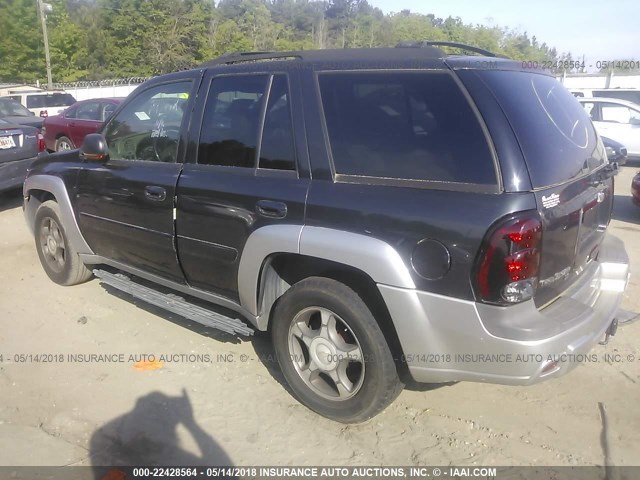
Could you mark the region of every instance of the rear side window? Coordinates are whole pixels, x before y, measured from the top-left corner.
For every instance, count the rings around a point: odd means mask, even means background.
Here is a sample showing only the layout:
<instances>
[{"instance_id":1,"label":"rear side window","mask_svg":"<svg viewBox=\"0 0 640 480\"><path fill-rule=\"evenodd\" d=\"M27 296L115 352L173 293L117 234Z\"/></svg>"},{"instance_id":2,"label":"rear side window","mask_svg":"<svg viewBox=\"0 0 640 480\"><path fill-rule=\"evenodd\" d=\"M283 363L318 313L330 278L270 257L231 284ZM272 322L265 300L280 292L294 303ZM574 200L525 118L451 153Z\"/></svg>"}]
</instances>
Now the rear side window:
<instances>
[{"instance_id":1,"label":"rear side window","mask_svg":"<svg viewBox=\"0 0 640 480\"><path fill-rule=\"evenodd\" d=\"M27 108L42 108L61 107L73 105L76 101L74 97L70 94L60 93L52 93L54 94L38 95L27 95Z\"/></svg>"},{"instance_id":2,"label":"rear side window","mask_svg":"<svg viewBox=\"0 0 640 480\"><path fill-rule=\"evenodd\" d=\"M476 72L494 93L509 121L521 146L534 189L562 183L566 181L586 174L606 162L605 150L599 147L596 134L588 113L578 100L553 77L529 72L488 70L480 70Z\"/></svg>"},{"instance_id":3,"label":"rear side window","mask_svg":"<svg viewBox=\"0 0 640 480\"><path fill-rule=\"evenodd\" d=\"M360 72L356 73L323 73L319 75L320 91L336 174L383 178L493 185L497 182L492 154L478 119L464 95L450 74L437 72Z\"/></svg>"}]
</instances>

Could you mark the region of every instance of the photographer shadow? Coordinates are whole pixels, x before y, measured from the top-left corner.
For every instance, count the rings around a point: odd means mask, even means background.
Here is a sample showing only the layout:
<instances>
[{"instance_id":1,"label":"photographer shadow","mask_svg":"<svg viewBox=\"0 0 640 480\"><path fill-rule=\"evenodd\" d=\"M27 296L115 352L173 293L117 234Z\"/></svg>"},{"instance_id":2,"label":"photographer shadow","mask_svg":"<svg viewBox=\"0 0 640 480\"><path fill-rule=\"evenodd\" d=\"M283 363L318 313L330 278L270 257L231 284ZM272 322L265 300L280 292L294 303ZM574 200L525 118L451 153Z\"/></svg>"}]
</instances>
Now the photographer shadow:
<instances>
[{"instance_id":1,"label":"photographer shadow","mask_svg":"<svg viewBox=\"0 0 640 480\"><path fill-rule=\"evenodd\" d=\"M137 400L136 404L132 411L111 421L93 433L90 443L90 456L95 479L100 480L113 477L114 467L125 466L183 466L187 467L208 466L232 466L231 459L212 437L196 423L188 394L183 389L183 396L171 397L159 392L153 392ZM200 456L181 448L177 428L180 424L189 432L200 452Z\"/></svg>"}]
</instances>

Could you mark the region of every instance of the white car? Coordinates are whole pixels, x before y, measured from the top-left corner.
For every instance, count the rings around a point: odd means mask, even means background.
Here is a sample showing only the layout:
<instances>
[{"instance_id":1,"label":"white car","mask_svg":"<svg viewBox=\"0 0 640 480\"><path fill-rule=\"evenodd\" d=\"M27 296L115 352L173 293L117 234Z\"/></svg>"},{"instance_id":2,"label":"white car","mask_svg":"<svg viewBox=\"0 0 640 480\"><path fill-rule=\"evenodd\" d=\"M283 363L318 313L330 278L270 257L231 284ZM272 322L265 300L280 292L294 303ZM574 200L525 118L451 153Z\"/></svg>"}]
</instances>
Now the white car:
<instances>
[{"instance_id":1,"label":"white car","mask_svg":"<svg viewBox=\"0 0 640 480\"><path fill-rule=\"evenodd\" d=\"M629 101L640 105L640 89L626 88L609 88L601 89L595 88L597 89L570 89L570 92L575 96L581 98L590 98L594 97L599 98L603 97L612 98Z\"/></svg>"},{"instance_id":2,"label":"white car","mask_svg":"<svg viewBox=\"0 0 640 480\"><path fill-rule=\"evenodd\" d=\"M10 98L20 103L37 116L46 117L59 114L70 106L76 103L76 99L70 94L63 91L45 91L39 90L37 91L27 91L15 92L0 98Z\"/></svg>"},{"instance_id":3,"label":"white car","mask_svg":"<svg viewBox=\"0 0 640 480\"><path fill-rule=\"evenodd\" d=\"M640 158L640 105L628 101L612 98L597 98L579 98L577 99L583 106L590 116L598 133L602 136L612 139L626 146L628 151L628 158Z\"/></svg>"}]
</instances>

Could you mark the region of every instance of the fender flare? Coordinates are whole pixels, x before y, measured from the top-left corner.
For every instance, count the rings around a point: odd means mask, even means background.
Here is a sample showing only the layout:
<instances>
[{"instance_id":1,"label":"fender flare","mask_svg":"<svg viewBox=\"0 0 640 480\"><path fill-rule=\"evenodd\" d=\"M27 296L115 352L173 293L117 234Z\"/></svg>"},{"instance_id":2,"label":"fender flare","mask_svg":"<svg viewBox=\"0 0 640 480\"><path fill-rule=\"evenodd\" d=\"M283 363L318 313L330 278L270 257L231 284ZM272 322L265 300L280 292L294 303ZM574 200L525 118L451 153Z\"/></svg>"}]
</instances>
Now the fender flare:
<instances>
[{"instance_id":1,"label":"fender flare","mask_svg":"<svg viewBox=\"0 0 640 480\"><path fill-rule=\"evenodd\" d=\"M64 181L58 177L50 175L34 175L26 178L23 187L24 207L25 218L30 229L33 232L36 211L40 204L33 199L29 193L33 190L39 190L51 193L56 200L60 209L61 219L68 240L79 254L93 255L94 253L86 242L80 231Z\"/></svg>"},{"instance_id":2,"label":"fender flare","mask_svg":"<svg viewBox=\"0 0 640 480\"><path fill-rule=\"evenodd\" d=\"M377 283L407 289L416 289L415 284L405 263L395 249L386 242L366 235L329 228L297 225L271 225L255 230L247 240L240 261L238 275L238 287L240 303L248 311L257 317L262 317L268 312L259 312L260 281L263 268L271 255L279 253L291 253L328 260L355 268L365 273Z\"/></svg>"}]
</instances>

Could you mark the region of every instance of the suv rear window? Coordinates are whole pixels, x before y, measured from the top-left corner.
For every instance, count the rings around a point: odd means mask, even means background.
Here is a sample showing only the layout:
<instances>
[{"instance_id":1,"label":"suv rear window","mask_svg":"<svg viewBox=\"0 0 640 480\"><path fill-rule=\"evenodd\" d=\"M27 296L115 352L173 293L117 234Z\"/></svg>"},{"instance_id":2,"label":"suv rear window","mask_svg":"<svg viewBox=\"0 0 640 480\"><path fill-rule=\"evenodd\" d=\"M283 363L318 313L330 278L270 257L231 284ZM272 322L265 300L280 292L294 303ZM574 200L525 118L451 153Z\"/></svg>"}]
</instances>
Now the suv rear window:
<instances>
[{"instance_id":1,"label":"suv rear window","mask_svg":"<svg viewBox=\"0 0 640 480\"><path fill-rule=\"evenodd\" d=\"M62 93L52 93L54 94L38 95L27 95L27 108L44 108L61 107L73 105L76 101L74 97L70 94Z\"/></svg>"},{"instance_id":2,"label":"suv rear window","mask_svg":"<svg viewBox=\"0 0 640 480\"><path fill-rule=\"evenodd\" d=\"M493 185L497 182L492 154L476 114L450 74L445 72L352 72L346 73L320 73L319 78L322 101L336 174L382 178Z\"/></svg>"},{"instance_id":3,"label":"suv rear window","mask_svg":"<svg viewBox=\"0 0 640 480\"><path fill-rule=\"evenodd\" d=\"M493 92L510 122L522 149L534 189L555 185L584 175L606 162L606 156L603 149L598 148L597 136L588 114L575 97L553 77L536 73L517 71L478 70L477 73Z\"/></svg>"}]
</instances>

